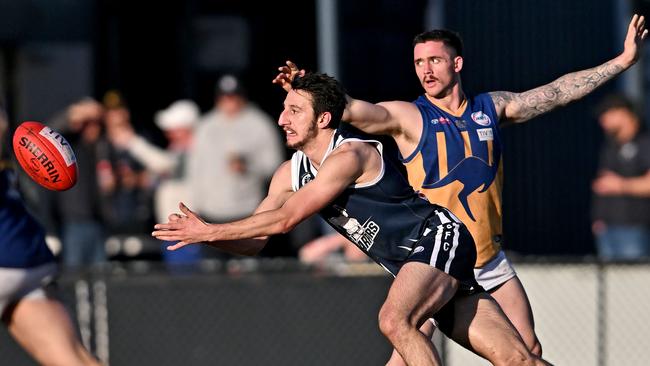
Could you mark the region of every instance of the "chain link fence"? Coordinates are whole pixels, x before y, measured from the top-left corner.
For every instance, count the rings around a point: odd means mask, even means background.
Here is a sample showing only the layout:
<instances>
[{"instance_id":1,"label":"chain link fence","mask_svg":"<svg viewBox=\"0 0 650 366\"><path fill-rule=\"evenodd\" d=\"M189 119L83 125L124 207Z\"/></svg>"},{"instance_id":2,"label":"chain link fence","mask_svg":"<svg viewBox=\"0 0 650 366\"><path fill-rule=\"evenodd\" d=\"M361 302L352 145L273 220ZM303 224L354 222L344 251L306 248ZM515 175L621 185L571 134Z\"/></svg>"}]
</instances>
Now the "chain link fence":
<instances>
[{"instance_id":1,"label":"chain link fence","mask_svg":"<svg viewBox=\"0 0 650 366\"><path fill-rule=\"evenodd\" d=\"M517 272L527 291L534 313L537 334L542 345L544 358L556 365L587 366L637 366L648 365L646 351L650 345L650 313L647 305L650 301L650 263L609 264L589 263L568 263L543 261L514 264ZM448 340L445 344L445 364L469 366L490 364Z\"/></svg>"},{"instance_id":2,"label":"chain link fence","mask_svg":"<svg viewBox=\"0 0 650 366\"><path fill-rule=\"evenodd\" d=\"M340 263L324 268L304 268L291 260L265 260L231 261L226 265L211 263L197 269L171 274L149 263L115 264L103 271L64 274L59 282L61 296L79 327L83 342L108 365L384 365L392 349L378 330L377 315L392 280L375 265L349 265ZM650 315L647 305L650 301L650 263L622 264L544 262L515 263L520 277L528 292L536 319L536 329L543 346L545 358L557 365L586 365L595 366L646 365L645 351L650 344ZM35 365L2 329L0 336L0 365ZM445 366L489 364L451 342L443 340L442 350Z\"/></svg>"}]
</instances>

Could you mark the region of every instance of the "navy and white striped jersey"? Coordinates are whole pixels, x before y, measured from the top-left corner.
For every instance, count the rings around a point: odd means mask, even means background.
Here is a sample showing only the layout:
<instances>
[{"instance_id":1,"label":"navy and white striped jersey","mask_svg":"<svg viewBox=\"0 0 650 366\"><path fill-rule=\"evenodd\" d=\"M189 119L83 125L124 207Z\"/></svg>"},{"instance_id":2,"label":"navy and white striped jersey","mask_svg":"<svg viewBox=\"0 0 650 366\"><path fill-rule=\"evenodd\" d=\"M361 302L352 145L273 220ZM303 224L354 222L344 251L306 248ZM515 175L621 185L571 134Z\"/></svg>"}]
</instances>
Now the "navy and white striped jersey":
<instances>
[{"instance_id":1,"label":"navy and white striped jersey","mask_svg":"<svg viewBox=\"0 0 650 366\"><path fill-rule=\"evenodd\" d=\"M336 131L321 164L325 162L329 155L342 144L357 141L373 144L382 157L382 170L372 182L350 186L325 208L319 214L337 231L343 235L391 273L395 276L404 263L412 260L425 262L453 275L455 264L463 261L462 277L473 278L473 266L477 255L471 237L464 226L451 212L440 206L432 204L412 189L398 168L402 165L395 158L388 157L381 142L369 136L350 131L348 127ZM292 187L295 192L316 177L318 173L304 153L297 151L292 158ZM425 237L438 238L437 250L435 244L424 239ZM429 257L425 259L419 257L428 253ZM435 252L436 258L430 258ZM424 247L423 242L429 243ZM460 261L459 254L463 257Z\"/></svg>"}]
</instances>

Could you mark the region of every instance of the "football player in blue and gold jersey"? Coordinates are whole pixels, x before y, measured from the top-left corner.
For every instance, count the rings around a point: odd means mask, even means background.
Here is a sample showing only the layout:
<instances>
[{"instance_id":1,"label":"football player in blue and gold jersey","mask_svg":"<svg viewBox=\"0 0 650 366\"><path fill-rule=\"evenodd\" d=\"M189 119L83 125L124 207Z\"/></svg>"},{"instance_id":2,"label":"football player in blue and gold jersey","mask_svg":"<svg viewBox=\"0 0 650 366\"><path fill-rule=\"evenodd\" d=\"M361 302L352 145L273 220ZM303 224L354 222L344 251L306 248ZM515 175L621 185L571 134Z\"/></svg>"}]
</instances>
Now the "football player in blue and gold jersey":
<instances>
[{"instance_id":1,"label":"football player in blue and gold jersey","mask_svg":"<svg viewBox=\"0 0 650 366\"><path fill-rule=\"evenodd\" d=\"M460 73L463 67L462 41L456 33L448 30L434 30L417 35L414 40L414 67L425 93L413 102L393 101L374 104L348 97L348 103L343 119L367 133L391 135L397 143L412 186L426 195L430 201L450 209L470 230L477 246L476 277L480 285L491 293L515 326L532 352L541 356L541 346L535 334L532 312L524 289L500 246L502 231L502 206L501 141L498 128L506 124L523 122L583 97L636 63L641 53L641 45L647 34L644 16L634 15L629 25L623 52L613 59L597 67L565 75L550 83L522 93L499 91L470 96L463 92ZM273 82L282 86L285 90L290 90L290 80L304 72L289 60ZM428 334L433 331L432 324L427 321L421 330ZM395 352L389 364L395 365L402 364Z\"/></svg>"}]
</instances>

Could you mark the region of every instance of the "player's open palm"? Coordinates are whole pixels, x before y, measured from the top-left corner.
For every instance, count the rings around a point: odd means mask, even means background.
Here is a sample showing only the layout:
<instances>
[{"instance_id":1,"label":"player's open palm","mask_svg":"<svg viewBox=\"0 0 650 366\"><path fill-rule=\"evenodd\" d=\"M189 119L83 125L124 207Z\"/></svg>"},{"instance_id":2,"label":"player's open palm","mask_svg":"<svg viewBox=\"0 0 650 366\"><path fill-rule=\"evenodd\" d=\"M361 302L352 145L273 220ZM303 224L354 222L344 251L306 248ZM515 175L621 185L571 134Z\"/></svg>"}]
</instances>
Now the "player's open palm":
<instances>
[{"instance_id":1,"label":"player's open palm","mask_svg":"<svg viewBox=\"0 0 650 366\"><path fill-rule=\"evenodd\" d=\"M648 36L648 31L645 26L645 17L634 14L628 27L628 30L624 44L624 48L623 55L628 62L630 66L638 61L641 54L641 47L644 40Z\"/></svg>"},{"instance_id":2,"label":"player's open palm","mask_svg":"<svg viewBox=\"0 0 650 366\"><path fill-rule=\"evenodd\" d=\"M152 234L155 238L166 241L179 241L175 244L167 247L168 250L175 250L190 244L208 241L208 229L209 225L200 217L181 202L179 205L182 215L176 214L170 214L168 223L162 224L155 224Z\"/></svg>"}]
</instances>

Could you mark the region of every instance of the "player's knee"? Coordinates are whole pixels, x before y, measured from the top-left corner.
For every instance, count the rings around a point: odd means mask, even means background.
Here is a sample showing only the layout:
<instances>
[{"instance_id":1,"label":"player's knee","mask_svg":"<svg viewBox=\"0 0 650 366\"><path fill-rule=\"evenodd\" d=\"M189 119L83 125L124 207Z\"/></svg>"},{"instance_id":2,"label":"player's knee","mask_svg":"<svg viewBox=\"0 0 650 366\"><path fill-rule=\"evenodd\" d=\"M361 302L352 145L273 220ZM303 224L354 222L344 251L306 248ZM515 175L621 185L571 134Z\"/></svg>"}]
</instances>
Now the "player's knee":
<instances>
[{"instance_id":1,"label":"player's knee","mask_svg":"<svg viewBox=\"0 0 650 366\"><path fill-rule=\"evenodd\" d=\"M522 335L525 345L528 349L534 356L541 357L542 355L542 347L539 341L534 332L532 332L529 334Z\"/></svg>"},{"instance_id":2,"label":"player's knee","mask_svg":"<svg viewBox=\"0 0 650 366\"><path fill-rule=\"evenodd\" d=\"M381 309L379 315L379 327L381 332L391 341L398 339L406 330L407 332L409 326L406 315L399 312L390 306L384 305Z\"/></svg>"}]
</instances>

